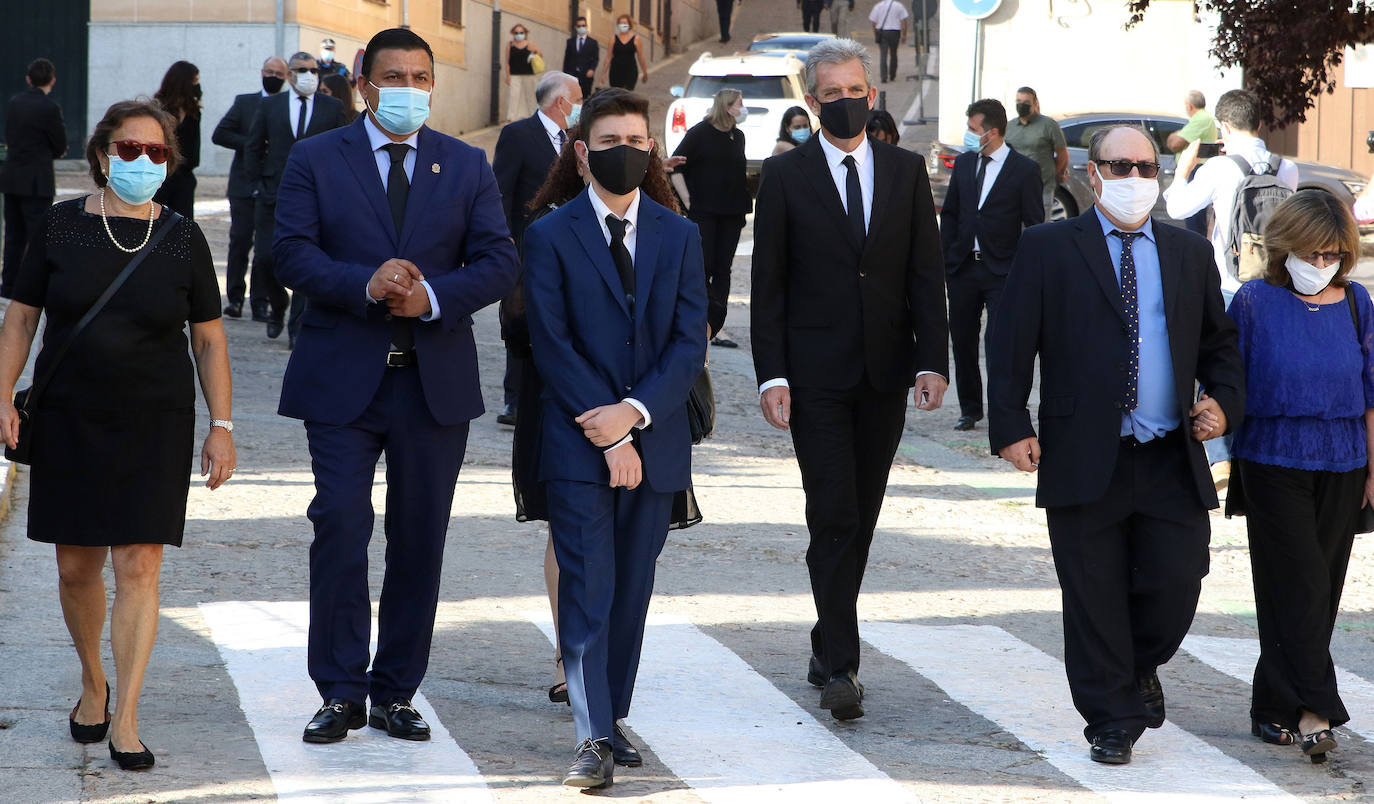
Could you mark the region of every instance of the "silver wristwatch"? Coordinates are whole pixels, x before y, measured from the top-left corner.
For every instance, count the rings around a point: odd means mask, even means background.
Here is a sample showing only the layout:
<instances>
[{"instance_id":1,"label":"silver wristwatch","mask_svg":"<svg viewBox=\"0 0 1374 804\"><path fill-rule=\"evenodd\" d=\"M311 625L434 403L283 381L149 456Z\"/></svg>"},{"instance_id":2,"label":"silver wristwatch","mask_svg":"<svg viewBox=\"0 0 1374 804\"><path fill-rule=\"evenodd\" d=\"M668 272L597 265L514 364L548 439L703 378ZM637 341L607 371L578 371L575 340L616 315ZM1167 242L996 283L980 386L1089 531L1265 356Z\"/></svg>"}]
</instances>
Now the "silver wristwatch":
<instances>
[{"instance_id":1,"label":"silver wristwatch","mask_svg":"<svg viewBox=\"0 0 1374 804\"><path fill-rule=\"evenodd\" d=\"M220 427L226 430L226 432L232 433L234 429L234 423L230 420L226 420L212 419L210 422L210 428Z\"/></svg>"}]
</instances>

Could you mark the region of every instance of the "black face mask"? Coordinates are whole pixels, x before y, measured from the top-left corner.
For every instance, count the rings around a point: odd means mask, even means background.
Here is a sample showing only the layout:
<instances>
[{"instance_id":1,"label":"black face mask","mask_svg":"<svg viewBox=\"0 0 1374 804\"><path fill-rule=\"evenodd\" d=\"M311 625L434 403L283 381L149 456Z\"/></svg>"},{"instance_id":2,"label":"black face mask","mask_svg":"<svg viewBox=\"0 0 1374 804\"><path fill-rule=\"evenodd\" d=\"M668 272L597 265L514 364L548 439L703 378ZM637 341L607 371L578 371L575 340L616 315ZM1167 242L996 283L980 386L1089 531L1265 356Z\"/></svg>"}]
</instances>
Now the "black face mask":
<instances>
[{"instance_id":1,"label":"black face mask","mask_svg":"<svg viewBox=\"0 0 1374 804\"><path fill-rule=\"evenodd\" d=\"M868 100L866 96L858 98L843 98L820 104L821 109L819 116L821 127L837 138L847 140L865 133L869 115Z\"/></svg>"},{"instance_id":2,"label":"black face mask","mask_svg":"<svg viewBox=\"0 0 1374 804\"><path fill-rule=\"evenodd\" d=\"M1031 112L1031 104L1027 103L1015 103L1015 109L1018 116L1023 118L1029 116Z\"/></svg>"},{"instance_id":3,"label":"black face mask","mask_svg":"<svg viewBox=\"0 0 1374 804\"><path fill-rule=\"evenodd\" d=\"M285 79L280 77L266 75L262 77L262 85L264 90L270 94L275 94L281 90L285 83Z\"/></svg>"},{"instance_id":4,"label":"black face mask","mask_svg":"<svg viewBox=\"0 0 1374 804\"><path fill-rule=\"evenodd\" d=\"M646 173L651 152L623 144L602 150L587 150L588 166L594 179L605 189L615 195L626 195L640 186Z\"/></svg>"},{"instance_id":5,"label":"black face mask","mask_svg":"<svg viewBox=\"0 0 1374 804\"><path fill-rule=\"evenodd\" d=\"M202 98L202 94L203 92L202 87L198 84L192 86L192 94L194 98L198 100Z\"/></svg>"}]
</instances>

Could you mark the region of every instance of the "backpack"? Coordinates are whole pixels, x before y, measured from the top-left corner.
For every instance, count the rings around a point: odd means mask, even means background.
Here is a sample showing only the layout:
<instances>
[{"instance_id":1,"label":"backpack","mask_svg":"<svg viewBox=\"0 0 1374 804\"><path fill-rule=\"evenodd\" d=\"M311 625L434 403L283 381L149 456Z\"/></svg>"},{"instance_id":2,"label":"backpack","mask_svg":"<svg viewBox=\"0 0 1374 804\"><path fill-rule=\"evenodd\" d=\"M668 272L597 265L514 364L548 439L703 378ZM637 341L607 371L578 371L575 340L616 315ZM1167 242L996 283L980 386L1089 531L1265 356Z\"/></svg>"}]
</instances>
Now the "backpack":
<instances>
[{"instance_id":1,"label":"backpack","mask_svg":"<svg viewBox=\"0 0 1374 804\"><path fill-rule=\"evenodd\" d=\"M1260 164L1258 173L1242 155L1228 155L1246 174L1236 188L1231 217L1230 240L1227 251L1229 273L1242 282L1263 276L1267 265L1262 235L1263 223L1272 210L1293 194L1292 190L1278 180L1277 175L1281 162L1280 156L1271 155L1267 163Z\"/></svg>"}]
</instances>

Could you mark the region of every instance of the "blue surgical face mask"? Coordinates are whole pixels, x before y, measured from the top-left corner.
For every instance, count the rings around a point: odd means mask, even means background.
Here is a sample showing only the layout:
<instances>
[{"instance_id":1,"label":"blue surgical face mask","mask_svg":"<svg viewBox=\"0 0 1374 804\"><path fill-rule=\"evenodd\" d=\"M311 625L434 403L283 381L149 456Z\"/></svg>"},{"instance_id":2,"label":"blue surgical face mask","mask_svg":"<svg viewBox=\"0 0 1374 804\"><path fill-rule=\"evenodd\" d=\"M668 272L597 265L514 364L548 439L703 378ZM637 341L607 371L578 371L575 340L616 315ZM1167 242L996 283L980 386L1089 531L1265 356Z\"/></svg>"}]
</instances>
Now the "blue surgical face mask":
<instances>
[{"instance_id":1,"label":"blue surgical face mask","mask_svg":"<svg viewBox=\"0 0 1374 804\"><path fill-rule=\"evenodd\" d=\"M811 129L807 128L802 129L795 129L790 132L792 139L799 145L804 143L808 140L812 133Z\"/></svg>"},{"instance_id":2,"label":"blue surgical face mask","mask_svg":"<svg viewBox=\"0 0 1374 804\"><path fill-rule=\"evenodd\" d=\"M155 165L146 154L140 154L138 158L130 163L116 157L111 157L109 162L108 185L121 200L131 205L140 206L150 201L166 178L166 163Z\"/></svg>"},{"instance_id":3,"label":"blue surgical face mask","mask_svg":"<svg viewBox=\"0 0 1374 804\"><path fill-rule=\"evenodd\" d=\"M564 129L571 129L577 126L580 119L580 114L582 107L581 103L572 104L572 108L565 116L566 125Z\"/></svg>"},{"instance_id":4,"label":"blue surgical face mask","mask_svg":"<svg viewBox=\"0 0 1374 804\"><path fill-rule=\"evenodd\" d=\"M982 147L982 139L981 135L976 134L971 131L966 130L964 133L963 144L968 150L980 151Z\"/></svg>"},{"instance_id":5,"label":"blue surgical face mask","mask_svg":"<svg viewBox=\"0 0 1374 804\"><path fill-rule=\"evenodd\" d=\"M388 132L398 135L408 135L416 131L426 123L430 112L430 93L422 89L411 87L378 87L369 81L370 85L377 89L379 94L378 107L373 110L377 123Z\"/></svg>"}]
</instances>

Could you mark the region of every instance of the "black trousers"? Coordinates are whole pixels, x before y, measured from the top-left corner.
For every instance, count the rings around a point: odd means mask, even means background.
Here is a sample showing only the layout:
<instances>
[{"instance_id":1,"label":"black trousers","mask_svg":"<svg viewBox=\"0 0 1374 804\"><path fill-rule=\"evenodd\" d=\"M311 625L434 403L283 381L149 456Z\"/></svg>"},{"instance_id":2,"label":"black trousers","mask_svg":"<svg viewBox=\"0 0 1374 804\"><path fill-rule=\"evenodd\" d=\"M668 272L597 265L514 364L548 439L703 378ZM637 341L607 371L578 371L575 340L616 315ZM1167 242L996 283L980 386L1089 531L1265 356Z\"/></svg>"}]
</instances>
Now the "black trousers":
<instances>
[{"instance_id":1,"label":"black trousers","mask_svg":"<svg viewBox=\"0 0 1374 804\"><path fill-rule=\"evenodd\" d=\"M527 370L526 364L533 362L521 357L507 347L506 352L505 371L503 379L503 404L515 410L519 407L519 402L523 380Z\"/></svg>"},{"instance_id":2,"label":"black trousers","mask_svg":"<svg viewBox=\"0 0 1374 804\"><path fill-rule=\"evenodd\" d=\"M728 41L730 37L731 21L734 6L737 0L716 0L719 22L721 41Z\"/></svg>"},{"instance_id":3,"label":"black trousers","mask_svg":"<svg viewBox=\"0 0 1374 804\"><path fill-rule=\"evenodd\" d=\"M255 246L252 260L251 277L254 291L269 303L269 318L280 322L285 320L290 299L287 289L278 281L275 271L275 259L272 253L272 247L275 231L275 201L270 202L260 198L256 200L254 222L254 238Z\"/></svg>"},{"instance_id":4,"label":"black trousers","mask_svg":"<svg viewBox=\"0 0 1374 804\"><path fill-rule=\"evenodd\" d=\"M30 236L37 228L42 218L53 204L53 197L24 196L5 193L4 198L4 234L3 265L0 269L0 297L10 298L15 280Z\"/></svg>"},{"instance_id":5,"label":"black trousers","mask_svg":"<svg viewBox=\"0 0 1374 804\"><path fill-rule=\"evenodd\" d=\"M153 200L168 207L182 215L189 220L194 220L194 200L197 181L193 173L188 170L184 171L179 170L167 176L165 180L156 193Z\"/></svg>"},{"instance_id":6,"label":"black trousers","mask_svg":"<svg viewBox=\"0 0 1374 804\"><path fill-rule=\"evenodd\" d=\"M1240 460L1238 464L1246 500L1246 520L1261 648L1253 679L1251 717L1296 730L1303 709L1329 719L1333 728L1350 720L1338 692L1334 666L1329 650L1354 536L1357 515L1361 507L1367 468L1346 472L1308 471Z\"/></svg>"},{"instance_id":7,"label":"black trousers","mask_svg":"<svg viewBox=\"0 0 1374 804\"><path fill-rule=\"evenodd\" d=\"M745 215L725 215L689 212L688 219L697 224L701 238L708 299L708 323L713 334L719 332L723 327L727 314L731 282L732 263L745 221Z\"/></svg>"},{"instance_id":8,"label":"black trousers","mask_svg":"<svg viewBox=\"0 0 1374 804\"><path fill-rule=\"evenodd\" d=\"M881 81L895 80L897 75L897 68L898 50L901 38L901 30L894 30L885 29L878 31L877 36L880 52L879 64Z\"/></svg>"},{"instance_id":9,"label":"black trousers","mask_svg":"<svg viewBox=\"0 0 1374 804\"><path fill-rule=\"evenodd\" d=\"M1186 423L1160 439L1137 445L1123 440L1106 495L1089 504L1046 509L1048 530L1061 590L1065 638L1065 666L1074 704L1087 723L1083 733L1089 739L1108 729L1123 729L1138 739L1145 729L1146 712L1135 683L1138 676L1149 674L1171 659L1187 633L1195 613L1201 582L1208 570L1210 525L1192 482L1183 433Z\"/></svg>"},{"instance_id":10,"label":"black trousers","mask_svg":"<svg viewBox=\"0 0 1374 804\"><path fill-rule=\"evenodd\" d=\"M254 245L254 230L255 200L251 197L232 197L228 198L230 206L230 225L228 237L228 251L226 275L226 292L228 301L232 303L243 303L247 289L246 281L250 254Z\"/></svg>"},{"instance_id":11,"label":"black trousers","mask_svg":"<svg viewBox=\"0 0 1374 804\"><path fill-rule=\"evenodd\" d=\"M981 418L984 414L983 386L979 355L979 337L985 309L988 325L984 336L985 344L989 341L997 306L1006 277L994 273L984 261L974 259L971 253L956 272L946 275L949 316L949 326L954 359L954 372L961 415Z\"/></svg>"},{"instance_id":12,"label":"black trousers","mask_svg":"<svg viewBox=\"0 0 1374 804\"><path fill-rule=\"evenodd\" d=\"M821 0L801 0L802 22L803 32L819 32L820 20L821 15L824 5Z\"/></svg>"},{"instance_id":13,"label":"black trousers","mask_svg":"<svg viewBox=\"0 0 1374 804\"><path fill-rule=\"evenodd\" d=\"M810 542L806 557L818 619L811 633L812 650L828 675L859 668L859 637L856 606L876 523L884 497L890 468L905 425L907 391L877 391L866 379L846 391L792 387L791 432L806 496L806 513Z\"/></svg>"}]
</instances>

